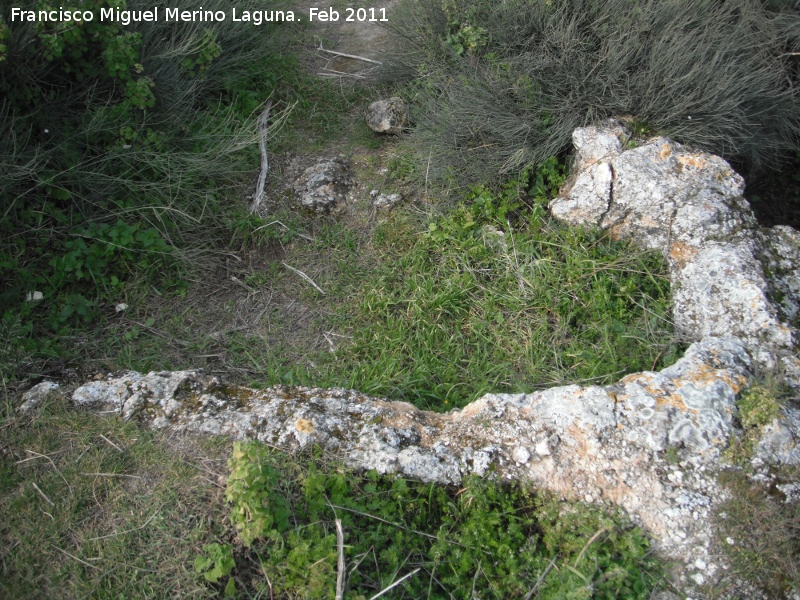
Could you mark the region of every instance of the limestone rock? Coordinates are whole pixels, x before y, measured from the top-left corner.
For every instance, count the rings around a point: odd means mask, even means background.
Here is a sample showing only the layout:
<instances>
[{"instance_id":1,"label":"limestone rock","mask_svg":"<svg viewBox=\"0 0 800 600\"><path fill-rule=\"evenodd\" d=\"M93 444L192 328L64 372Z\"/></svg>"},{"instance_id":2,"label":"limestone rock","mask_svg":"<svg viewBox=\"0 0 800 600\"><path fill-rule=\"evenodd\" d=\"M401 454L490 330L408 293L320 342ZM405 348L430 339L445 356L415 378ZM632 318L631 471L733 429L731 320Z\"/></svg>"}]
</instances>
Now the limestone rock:
<instances>
[{"instance_id":1,"label":"limestone rock","mask_svg":"<svg viewBox=\"0 0 800 600\"><path fill-rule=\"evenodd\" d=\"M87 384L74 391L73 403L103 411L110 410L154 428L256 439L291 451L318 444L354 467L397 473L425 481L457 485L465 475L494 473L496 477L526 481L566 498L608 502L623 507L650 531L666 554L690 561L709 561L709 519L714 500L721 492L707 469L726 446L734 427L735 397L750 377L751 360L741 341L735 338L708 338L692 346L675 365L658 373L637 373L609 386L564 386L527 394L488 394L462 409L445 414L425 412L403 402L388 402L348 390L280 387L258 390L226 385L217 378L190 371L142 374L134 373ZM661 454L670 447L677 450L685 467L667 465ZM706 576L716 568L709 563Z\"/></svg>"},{"instance_id":2,"label":"limestone rock","mask_svg":"<svg viewBox=\"0 0 800 600\"><path fill-rule=\"evenodd\" d=\"M328 214L338 212L344 208L347 192L351 183L350 169L346 161L342 158L324 159L305 169L298 179L293 183L293 188L301 206L320 214Z\"/></svg>"},{"instance_id":3,"label":"limestone rock","mask_svg":"<svg viewBox=\"0 0 800 600\"><path fill-rule=\"evenodd\" d=\"M740 338L758 366L767 369L782 368L790 385L800 386L800 364L796 364L797 323L800 300L800 234L788 226L762 231L744 197L744 180L720 157L690 150L666 138L656 137L637 147L623 150L628 134L620 124L612 122L601 127L589 127L576 130L573 135L576 157L572 178L550 205L553 216L571 224L595 225L609 230L615 238L630 238L645 248L659 250L668 259L673 293L673 317L677 333L695 342L708 336Z\"/></svg>"},{"instance_id":4,"label":"limestone rock","mask_svg":"<svg viewBox=\"0 0 800 600\"><path fill-rule=\"evenodd\" d=\"M393 97L386 100L379 100L373 103L368 107L367 114L367 123L370 128L377 133L390 134L400 134L409 124L409 120L408 111L402 99L398 97Z\"/></svg>"},{"instance_id":5,"label":"limestone rock","mask_svg":"<svg viewBox=\"0 0 800 600\"><path fill-rule=\"evenodd\" d=\"M47 397L50 393L59 389L59 384L51 381L43 381L30 389L23 395L21 405L17 408L18 412L25 414L31 412L40 405Z\"/></svg>"}]
</instances>

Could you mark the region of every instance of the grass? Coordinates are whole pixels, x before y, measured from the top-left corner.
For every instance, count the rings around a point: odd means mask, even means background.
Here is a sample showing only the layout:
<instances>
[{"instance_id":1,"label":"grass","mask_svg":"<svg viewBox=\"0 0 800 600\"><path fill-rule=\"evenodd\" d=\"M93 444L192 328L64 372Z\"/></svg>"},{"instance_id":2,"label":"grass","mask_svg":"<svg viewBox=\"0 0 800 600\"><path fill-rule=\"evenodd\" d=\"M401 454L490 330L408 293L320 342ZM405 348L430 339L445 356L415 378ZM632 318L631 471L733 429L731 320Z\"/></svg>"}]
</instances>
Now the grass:
<instances>
[{"instance_id":1,"label":"grass","mask_svg":"<svg viewBox=\"0 0 800 600\"><path fill-rule=\"evenodd\" d=\"M142 370L203 367L254 385L295 384L353 388L376 395L409 401L425 409L444 410L461 406L488 392L527 392L557 384L613 382L625 373L660 368L675 360L683 348L670 332L669 285L662 258L588 230L566 228L551 221L544 212L536 177L518 179L499 189L477 188L448 214L421 214L410 206L377 220L364 201L343 220L315 219L289 212L277 212L267 220L251 216L232 225L235 254L180 295L155 296L148 286L123 298L130 308L109 318L97 332L72 344L74 359L97 370L123 368Z\"/></svg>"},{"instance_id":2,"label":"grass","mask_svg":"<svg viewBox=\"0 0 800 600\"><path fill-rule=\"evenodd\" d=\"M790 590L800 588L800 503L786 501L782 493L771 486L752 481L744 472L728 471L721 475L720 480L728 489L729 499L719 507L716 523L721 541L720 545L733 566L734 572L775 598L782 597ZM799 473L796 467L776 474L779 480L797 482Z\"/></svg>"},{"instance_id":3,"label":"grass","mask_svg":"<svg viewBox=\"0 0 800 600\"><path fill-rule=\"evenodd\" d=\"M192 564L203 545L224 534L222 491L216 475L222 475L227 443L217 439L172 439L140 429L115 418L102 418L72 409L61 400L50 400L32 417L14 416L9 402L4 403L2 421L2 456L0 460L0 508L4 516L0 531L2 542L2 572L0 594L5 598L95 598L212 597L211 593L197 577Z\"/></svg>"},{"instance_id":4,"label":"grass","mask_svg":"<svg viewBox=\"0 0 800 600\"><path fill-rule=\"evenodd\" d=\"M799 130L797 80L798 20L795 2L778 2L769 7L756 0L743 0L734 4L699 0L688 2L562 0L554 2L463 0L411 0L399 4L391 22L398 44L389 76L407 78L417 126L413 142L424 162L431 155L430 177L476 183L496 178L569 149L572 130L604 119L631 115L677 141L696 146L748 166L748 171L775 170L795 155Z\"/></svg>"}]
</instances>

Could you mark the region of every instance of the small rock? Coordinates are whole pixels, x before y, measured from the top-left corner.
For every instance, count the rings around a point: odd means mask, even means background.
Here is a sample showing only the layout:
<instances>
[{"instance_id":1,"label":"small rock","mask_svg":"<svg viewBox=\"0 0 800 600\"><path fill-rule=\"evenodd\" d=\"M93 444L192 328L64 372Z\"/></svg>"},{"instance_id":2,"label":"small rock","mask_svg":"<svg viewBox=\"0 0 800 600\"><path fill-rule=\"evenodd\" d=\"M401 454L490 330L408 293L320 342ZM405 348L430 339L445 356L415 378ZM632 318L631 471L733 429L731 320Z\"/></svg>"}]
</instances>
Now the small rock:
<instances>
[{"instance_id":1,"label":"small rock","mask_svg":"<svg viewBox=\"0 0 800 600\"><path fill-rule=\"evenodd\" d=\"M538 456L549 456L551 452L550 451L549 443L545 440L536 444L535 451Z\"/></svg>"},{"instance_id":2,"label":"small rock","mask_svg":"<svg viewBox=\"0 0 800 600\"><path fill-rule=\"evenodd\" d=\"M525 464L529 461L530 457L530 453L525 447L519 446L514 449L512 453L512 459L519 464Z\"/></svg>"},{"instance_id":3,"label":"small rock","mask_svg":"<svg viewBox=\"0 0 800 600\"><path fill-rule=\"evenodd\" d=\"M43 298L43 293L39 291L32 291L34 292L29 292L26 297L26 301L30 302L35 301L41 301Z\"/></svg>"},{"instance_id":4,"label":"small rock","mask_svg":"<svg viewBox=\"0 0 800 600\"><path fill-rule=\"evenodd\" d=\"M307 168L293 184L293 188L303 208L310 209L319 214L327 214L339 211L343 207L351 181L348 163L343 158L335 158L322 160Z\"/></svg>"},{"instance_id":5,"label":"small rock","mask_svg":"<svg viewBox=\"0 0 800 600\"><path fill-rule=\"evenodd\" d=\"M46 398L48 394L56 390L60 387L57 383L50 381L45 381L38 384L29 390L23 395L22 402L18 409L20 413L24 414L28 413L38 407Z\"/></svg>"},{"instance_id":6,"label":"small rock","mask_svg":"<svg viewBox=\"0 0 800 600\"><path fill-rule=\"evenodd\" d=\"M375 197L373 197L372 202L373 206L377 209L391 209L402 200L401 194L396 193L391 195L380 194Z\"/></svg>"},{"instance_id":7,"label":"small rock","mask_svg":"<svg viewBox=\"0 0 800 600\"><path fill-rule=\"evenodd\" d=\"M409 122L408 111L402 99L398 97L394 97L387 100L380 100L372 103L369 107L367 113L367 123L370 128L377 133L394 134L399 134L408 126Z\"/></svg>"}]
</instances>

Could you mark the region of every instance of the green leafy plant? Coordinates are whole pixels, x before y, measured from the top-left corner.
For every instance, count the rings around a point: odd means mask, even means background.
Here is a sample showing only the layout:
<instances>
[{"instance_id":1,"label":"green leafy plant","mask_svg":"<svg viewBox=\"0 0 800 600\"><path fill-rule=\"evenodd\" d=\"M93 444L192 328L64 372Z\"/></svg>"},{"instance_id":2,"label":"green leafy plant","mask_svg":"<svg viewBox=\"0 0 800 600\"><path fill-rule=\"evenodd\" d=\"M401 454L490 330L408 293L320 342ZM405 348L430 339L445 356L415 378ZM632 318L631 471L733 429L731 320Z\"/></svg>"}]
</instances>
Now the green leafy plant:
<instances>
[{"instance_id":1,"label":"green leafy plant","mask_svg":"<svg viewBox=\"0 0 800 600\"><path fill-rule=\"evenodd\" d=\"M225 497L232 505L231 522L237 529L239 538L245 546L249 546L257 539L276 535L288 528L288 513L283 497L275 491L281 474L269 464L267 450L264 446L236 442L229 463L230 472Z\"/></svg>"},{"instance_id":2,"label":"green leafy plant","mask_svg":"<svg viewBox=\"0 0 800 600\"><path fill-rule=\"evenodd\" d=\"M399 588L407 597L450 596L457 599L522 597L536 584L541 598L588 597L646 598L658 581L659 567L649 554L649 544L642 532L629 524L618 514L606 514L591 508L534 496L527 488L470 478L458 489L368 473L356 474L336 466L321 464L316 456L304 467L254 442L236 444L231 462L237 483L227 491L235 522L240 522L239 506L258 503L261 508L273 507L278 494L293 518L281 533L267 525L241 551L257 559L274 596L332 598L336 578L337 553L334 520L339 519L346 541L343 551L348 573L347 585L349 597L369 598L411 572ZM282 472L280 480L260 476L266 468ZM247 490L240 485L242 473L249 473ZM204 570L212 565L210 558L202 559ZM253 583L240 582L243 590Z\"/></svg>"},{"instance_id":3,"label":"green leafy plant","mask_svg":"<svg viewBox=\"0 0 800 600\"><path fill-rule=\"evenodd\" d=\"M204 554L195 559L195 569L197 573L202 574L206 580L213 583L217 583L223 578L229 576L235 567L235 561L233 554L232 546L228 544L222 545L218 543L212 543L203 547ZM233 577L229 577L224 590L225 597L234 597L237 592L235 581Z\"/></svg>"},{"instance_id":4,"label":"green leafy plant","mask_svg":"<svg viewBox=\"0 0 800 600\"><path fill-rule=\"evenodd\" d=\"M762 384L754 384L740 394L736 402L738 413L738 418L744 430L741 437L732 436L729 447L726 451L726 457L735 464L746 465L752 457L762 433L763 428L774 420L779 415L779 404L774 390Z\"/></svg>"}]
</instances>

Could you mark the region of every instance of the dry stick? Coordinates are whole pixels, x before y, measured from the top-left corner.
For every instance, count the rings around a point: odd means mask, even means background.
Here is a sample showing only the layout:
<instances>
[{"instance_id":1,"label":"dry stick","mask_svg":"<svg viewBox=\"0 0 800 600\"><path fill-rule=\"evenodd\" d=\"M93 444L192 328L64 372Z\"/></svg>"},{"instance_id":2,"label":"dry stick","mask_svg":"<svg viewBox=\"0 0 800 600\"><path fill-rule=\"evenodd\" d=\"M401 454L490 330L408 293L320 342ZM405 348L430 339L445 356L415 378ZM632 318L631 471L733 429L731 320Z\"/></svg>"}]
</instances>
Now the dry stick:
<instances>
[{"instance_id":1,"label":"dry stick","mask_svg":"<svg viewBox=\"0 0 800 600\"><path fill-rule=\"evenodd\" d=\"M258 120L259 140L259 148L261 156L261 169L252 205L251 206L251 212L256 212L260 205L263 198L266 179L269 169L269 164L266 146L266 141L269 128L268 123L269 114L272 104L272 100L268 99L265 107Z\"/></svg>"},{"instance_id":2,"label":"dry stick","mask_svg":"<svg viewBox=\"0 0 800 600\"><path fill-rule=\"evenodd\" d=\"M344 596L344 584L345 562L343 550L343 531L341 521L337 518L335 522L337 538L337 548L338 554L336 587L335 600L343 600Z\"/></svg>"},{"instance_id":3,"label":"dry stick","mask_svg":"<svg viewBox=\"0 0 800 600\"><path fill-rule=\"evenodd\" d=\"M330 506L335 509L339 509L379 521L387 524L410 532L421 536L436 540L440 539L437 536L407 527L368 513L345 507L331 504ZM460 543L453 540L448 540L449 543L465 548L476 549L475 547ZM485 554L491 556L491 552L484 550L480 550Z\"/></svg>"},{"instance_id":4,"label":"dry stick","mask_svg":"<svg viewBox=\"0 0 800 600\"><path fill-rule=\"evenodd\" d=\"M325 68L324 70L328 72L318 72L317 74L318 76L337 77L350 77L360 79L365 79L365 76L355 73L348 73Z\"/></svg>"},{"instance_id":5,"label":"dry stick","mask_svg":"<svg viewBox=\"0 0 800 600\"><path fill-rule=\"evenodd\" d=\"M573 566L576 567L578 563L582 557L584 553L589 547L599 536L608 531L608 528L604 527L595 533L592 537L586 544L583 548L574 562Z\"/></svg>"},{"instance_id":6,"label":"dry stick","mask_svg":"<svg viewBox=\"0 0 800 600\"><path fill-rule=\"evenodd\" d=\"M273 220L275 221L260 226L253 230L253 233L269 226L276 224L280 225L290 232L294 233L300 237L309 241L314 242L314 238L298 232L294 232L291 228L287 226L282 222L278 220Z\"/></svg>"},{"instance_id":7,"label":"dry stick","mask_svg":"<svg viewBox=\"0 0 800 600\"><path fill-rule=\"evenodd\" d=\"M115 448L120 452L124 451L117 445L109 439L102 434L98 435L109 444Z\"/></svg>"},{"instance_id":8,"label":"dry stick","mask_svg":"<svg viewBox=\"0 0 800 600\"><path fill-rule=\"evenodd\" d=\"M91 568L95 569L99 571L101 569L73 555L58 547L54 545L52 547L61 552L67 556Z\"/></svg>"},{"instance_id":9,"label":"dry stick","mask_svg":"<svg viewBox=\"0 0 800 600\"><path fill-rule=\"evenodd\" d=\"M418 568L413 571L409 573L389 586L370 598L369 600L374 600L378 598L401 583L406 579L412 576L422 569Z\"/></svg>"},{"instance_id":10,"label":"dry stick","mask_svg":"<svg viewBox=\"0 0 800 600\"><path fill-rule=\"evenodd\" d=\"M106 535L88 539L85 541L94 541L114 537L118 535L122 535L143 529L149 524L158 513L164 505L163 505L157 509L157 511L152 514L142 526L124 531L116 532Z\"/></svg>"},{"instance_id":11,"label":"dry stick","mask_svg":"<svg viewBox=\"0 0 800 600\"><path fill-rule=\"evenodd\" d=\"M359 60L379 65L382 65L382 62L356 55L344 53L339 52L325 49L320 45L317 49L320 51L328 53L337 56Z\"/></svg>"},{"instance_id":12,"label":"dry stick","mask_svg":"<svg viewBox=\"0 0 800 600\"><path fill-rule=\"evenodd\" d=\"M31 482L36 491L41 495L44 500L52 506L56 506L55 505L44 493L38 486L35 482Z\"/></svg>"},{"instance_id":13,"label":"dry stick","mask_svg":"<svg viewBox=\"0 0 800 600\"><path fill-rule=\"evenodd\" d=\"M282 264L289 269L293 271L299 275L308 282L316 289L322 294L325 295L325 292L307 275L301 271L293 267L282 261L281 264Z\"/></svg>"}]
</instances>

